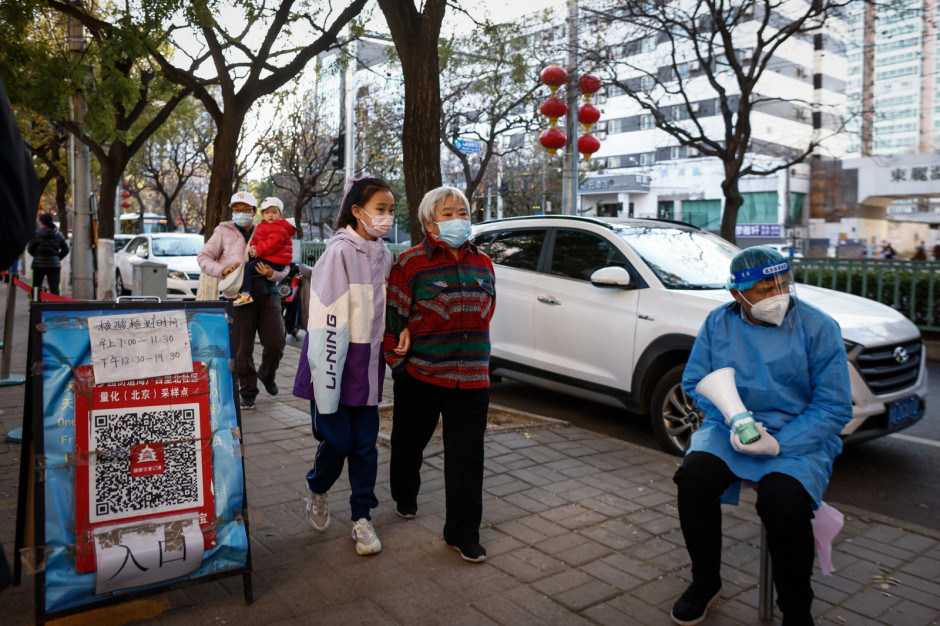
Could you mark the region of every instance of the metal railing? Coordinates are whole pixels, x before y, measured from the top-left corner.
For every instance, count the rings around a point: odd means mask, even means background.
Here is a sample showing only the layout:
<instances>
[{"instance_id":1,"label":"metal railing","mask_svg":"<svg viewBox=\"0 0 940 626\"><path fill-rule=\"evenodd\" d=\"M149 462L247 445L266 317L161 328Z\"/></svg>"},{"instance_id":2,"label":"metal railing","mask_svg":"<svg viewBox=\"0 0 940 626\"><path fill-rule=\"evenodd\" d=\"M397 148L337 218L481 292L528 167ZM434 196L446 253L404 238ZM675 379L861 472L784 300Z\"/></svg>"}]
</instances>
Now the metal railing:
<instances>
[{"instance_id":1,"label":"metal railing","mask_svg":"<svg viewBox=\"0 0 940 626\"><path fill-rule=\"evenodd\" d=\"M805 258L792 260L794 277L797 282L813 285L865 297L882 303L902 313L923 331L940 331L940 287L937 283L940 278L940 261L860 259Z\"/></svg>"},{"instance_id":2,"label":"metal railing","mask_svg":"<svg viewBox=\"0 0 940 626\"><path fill-rule=\"evenodd\" d=\"M316 242L301 242L301 262L311 266L315 264L316 260L322 255L326 247L326 243ZM397 258L399 254L410 246L402 244L388 244L388 248L392 252L393 258Z\"/></svg>"}]
</instances>

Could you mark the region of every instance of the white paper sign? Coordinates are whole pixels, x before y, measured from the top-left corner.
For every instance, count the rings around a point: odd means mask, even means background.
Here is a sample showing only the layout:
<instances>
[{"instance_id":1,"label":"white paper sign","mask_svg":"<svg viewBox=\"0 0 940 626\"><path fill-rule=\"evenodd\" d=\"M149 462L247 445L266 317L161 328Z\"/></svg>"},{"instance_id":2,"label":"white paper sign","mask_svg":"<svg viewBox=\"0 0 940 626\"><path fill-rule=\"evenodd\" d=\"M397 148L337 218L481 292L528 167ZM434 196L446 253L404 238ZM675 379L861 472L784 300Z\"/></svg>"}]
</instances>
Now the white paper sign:
<instances>
[{"instance_id":1,"label":"white paper sign","mask_svg":"<svg viewBox=\"0 0 940 626\"><path fill-rule=\"evenodd\" d=\"M103 527L95 530L94 539L97 569L95 594L102 594L117 590L146 585L183 576L198 569L202 562L204 550L204 540L195 515L160 519L120 526Z\"/></svg>"},{"instance_id":2,"label":"white paper sign","mask_svg":"<svg viewBox=\"0 0 940 626\"><path fill-rule=\"evenodd\" d=\"M134 313L88 317L88 324L93 367L96 383L108 383L192 372L192 360L189 334L185 311L147 311Z\"/></svg>"}]
</instances>

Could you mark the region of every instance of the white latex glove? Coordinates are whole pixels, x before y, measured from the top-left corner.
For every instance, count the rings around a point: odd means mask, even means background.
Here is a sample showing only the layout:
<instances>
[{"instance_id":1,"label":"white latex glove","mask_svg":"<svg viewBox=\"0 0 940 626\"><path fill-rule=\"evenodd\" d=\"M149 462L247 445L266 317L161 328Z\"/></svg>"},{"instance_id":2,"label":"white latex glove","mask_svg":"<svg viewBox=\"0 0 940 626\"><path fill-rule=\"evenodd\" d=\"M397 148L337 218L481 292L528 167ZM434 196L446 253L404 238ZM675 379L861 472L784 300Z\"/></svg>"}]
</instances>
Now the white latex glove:
<instances>
[{"instance_id":1,"label":"white latex glove","mask_svg":"<svg viewBox=\"0 0 940 626\"><path fill-rule=\"evenodd\" d=\"M732 429L730 438L733 448L737 451L744 454L770 456L778 456L780 452L780 446L778 441L771 435L767 431L761 422L754 422L761 436L758 440L750 444L742 444L736 432Z\"/></svg>"}]
</instances>

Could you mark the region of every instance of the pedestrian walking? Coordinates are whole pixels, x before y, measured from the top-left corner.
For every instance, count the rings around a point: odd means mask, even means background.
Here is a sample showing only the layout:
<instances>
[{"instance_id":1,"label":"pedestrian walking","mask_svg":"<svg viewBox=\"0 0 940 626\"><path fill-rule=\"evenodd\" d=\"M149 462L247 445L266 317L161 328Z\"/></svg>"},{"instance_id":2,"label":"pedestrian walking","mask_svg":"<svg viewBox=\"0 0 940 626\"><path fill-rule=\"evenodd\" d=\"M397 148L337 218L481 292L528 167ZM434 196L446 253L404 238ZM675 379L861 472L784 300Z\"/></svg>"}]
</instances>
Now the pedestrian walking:
<instances>
[{"instance_id":1,"label":"pedestrian walking","mask_svg":"<svg viewBox=\"0 0 940 626\"><path fill-rule=\"evenodd\" d=\"M252 278L252 302L233 309L233 329L235 338L236 366L239 381L240 405L243 410L254 410L259 379L268 393L275 396L278 392L275 377L286 343L277 284L288 272L287 268L276 270L260 260L255 267L256 274ZM202 271L211 276L222 278L239 267L244 260L247 243L252 236L256 202L254 196L246 191L238 191L231 197L232 220L219 223L196 259ZM263 347L260 367L256 371L253 353L256 333Z\"/></svg>"},{"instance_id":2,"label":"pedestrian walking","mask_svg":"<svg viewBox=\"0 0 940 626\"><path fill-rule=\"evenodd\" d=\"M851 418L852 403L846 354L839 325L825 313L791 295L790 264L774 249L760 246L743 250L732 259L728 286L735 301L712 310L695 341L681 384L705 416L703 424L691 437L689 450L675 475L680 523L692 564L692 582L673 607L671 617L679 625L698 624L721 592L722 521L721 502L735 503L742 479L757 483L757 511L766 529L774 580L784 624L797 626L813 624L811 579L814 551L812 520L830 479L834 459L843 449L839 434ZM755 421L759 439L745 444L737 430L729 427L719 409L695 389L705 376L724 367L733 367L738 394Z\"/></svg>"},{"instance_id":3,"label":"pedestrian walking","mask_svg":"<svg viewBox=\"0 0 940 626\"><path fill-rule=\"evenodd\" d=\"M383 547L372 525L370 511L378 505L374 490L378 468L377 438L379 430L378 404L382 396L385 368L382 350L384 327L386 283L393 258L382 238L390 232L395 204L394 194L386 181L365 175L358 179L349 179L332 235L312 271L307 329L294 388L295 396L309 399L313 434L319 443L313 465L306 476L306 518L315 530L323 532L330 526L331 517L327 496L347 462L351 494L349 500L352 524L351 536L360 555L378 554Z\"/></svg>"},{"instance_id":4,"label":"pedestrian walking","mask_svg":"<svg viewBox=\"0 0 940 626\"><path fill-rule=\"evenodd\" d=\"M384 346L386 360L393 370L394 404L390 474L391 493L400 516L410 519L417 515L423 451L441 418L443 427L446 516L443 532L444 540L469 562L483 562L487 555L478 538L482 516L483 444L489 401L489 325L495 306L494 272L491 260L467 239L470 233L469 204L462 191L452 187L440 187L426 193L419 206L419 218L426 234L423 241L400 255L390 274ZM410 333L410 345L399 336L407 329Z\"/></svg>"},{"instance_id":5,"label":"pedestrian walking","mask_svg":"<svg viewBox=\"0 0 940 626\"><path fill-rule=\"evenodd\" d=\"M27 251L32 257L31 269L32 273L32 288L41 288L44 279L46 282L48 292L59 296L59 287L61 267L61 260L69 253L69 246L64 236L56 227L51 213L45 212L39 216L40 228L36 231L36 235L27 247Z\"/></svg>"}]
</instances>

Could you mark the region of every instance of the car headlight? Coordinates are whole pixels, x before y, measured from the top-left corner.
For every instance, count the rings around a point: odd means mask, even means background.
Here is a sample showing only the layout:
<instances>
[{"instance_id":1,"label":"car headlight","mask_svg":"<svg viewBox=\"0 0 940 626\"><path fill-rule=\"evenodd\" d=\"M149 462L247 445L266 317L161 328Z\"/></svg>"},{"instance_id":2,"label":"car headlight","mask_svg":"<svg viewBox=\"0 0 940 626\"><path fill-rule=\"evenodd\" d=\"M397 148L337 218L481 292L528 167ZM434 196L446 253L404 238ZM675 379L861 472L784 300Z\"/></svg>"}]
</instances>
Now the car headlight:
<instances>
[{"instance_id":1,"label":"car headlight","mask_svg":"<svg viewBox=\"0 0 940 626\"><path fill-rule=\"evenodd\" d=\"M168 278L179 280L188 280L188 276L185 272L178 270L172 270L168 269L167 272Z\"/></svg>"}]
</instances>

